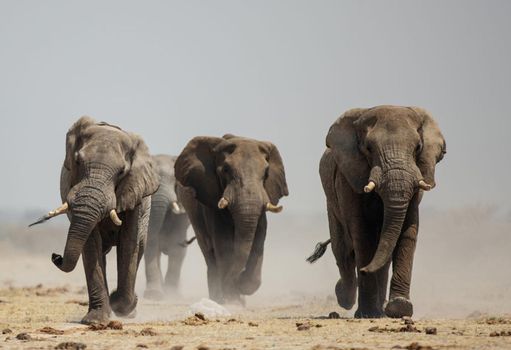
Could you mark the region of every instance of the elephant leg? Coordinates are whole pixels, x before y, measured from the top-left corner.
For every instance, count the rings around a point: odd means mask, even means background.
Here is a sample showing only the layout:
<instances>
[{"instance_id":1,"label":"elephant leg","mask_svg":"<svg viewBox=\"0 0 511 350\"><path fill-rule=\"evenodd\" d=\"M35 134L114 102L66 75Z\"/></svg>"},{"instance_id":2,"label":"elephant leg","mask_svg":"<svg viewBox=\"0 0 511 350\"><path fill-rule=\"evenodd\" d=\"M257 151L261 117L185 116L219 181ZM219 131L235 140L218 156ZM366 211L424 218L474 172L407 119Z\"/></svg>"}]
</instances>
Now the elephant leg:
<instances>
[{"instance_id":1,"label":"elephant leg","mask_svg":"<svg viewBox=\"0 0 511 350\"><path fill-rule=\"evenodd\" d=\"M418 203L413 204L412 200L403 227L403 231L397 243L393 256L393 271L390 290L389 301L385 309L386 316L397 318L413 315L413 305L410 300L410 287L413 263L414 254L416 246L419 220L418 211Z\"/></svg>"},{"instance_id":2,"label":"elephant leg","mask_svg":"<svg viewBox=\"0 0 511 350\"><path fill-rule=\"evenodd\" d=\"M339 216L343 225L341 226L345 238L342 244L351 241L353 246L354 258L356 264L358 289L358 307L355 313L355 317L360 318L375 318L384 317L383 306L380 302L380 288L377 273L361 275L359 270L371 261L377 248L379 231L376 222L367 216L367 207L371 205L374 200L374 195L359 195L352 192L346 180L340 175L336 180L336 188L343 189L348 189L341 192L337 197L339 201ZM339 250L340 241L335 250ZM349 256L347 252L340 255ZM356 280L351 276L351 280Z\"/></svg>"},{"instance_id":3,"label":"elephant leg","mask_svg":"<svg viewBox=\"0 0 511 350\"><path fill-rule=\"evenodd\" d=\"M238 287L241 293L245 295L250 295L256 292L262 283L262 269L264 249L264 244L266 236L267 226L267 221L266 214L262 214L260 219L255 236L248 262L245 269L240 276Z\"/></svg>"},{"instance_id":4,"label":"elephant leg","mask_svg":"<svg viewBox=\"0 0 511 350\"><path fill-rule=\"evenodd\" d=\"M143 297L154 300L162 300L164 295L163 293L162 282L163 282L160 263L161 254L159 244L159 238L160 232L155 232L150 230L148 234L146 247L144 256L146 279L146 288Z\"/></svg>"},{"instance_id":5,"label":"elephant leg","mask_svg":"<svg viewBox=\"0 0 511 350\"><path fill-rule=\"evenodd\" d=\"M117 290L112 293L110 297L110 303L113 310L117 316L128 317L132 317L137 304L137 297L134 290L138 266L143 253L147 232L150 208L150 198L146 197L142 201L130 214L126 215L126 225L123 230L119 233L119 239L117 249L117 263L118 281Z\"/></svg>"},{"instance_id":6,"label":"elephant leg","mask_svg":"<svg viewBox=\"0 0 511 350\"><path fill-rule=\"evenodd\" d=\"M107 322L111 313L106 280L105 268L106 270L105 256L103 253L103 242L99 231L95 228L88 238L84 246L82 255L87 284L89 299L89 305L88 312L81 322L85 324Z\"/></svg>"},{"instance_id":7,"label":"elephant leg","mask_svg":"<svg viewBox=\"0 0 511 350\"><path fill-rule=\"evenodd\" d=\"M175 247L174 249L169 251L167 272L166 272L164 284L164 288L167 293L174 294L178 294L179 285L181 270L184 259L186 252L186 248L182 247Z\"/></svg>"},{"instance_id":8,"label":"elephant leg","mask_svg":"<svg viewBox=\"0 0 511 350\"><path fill-rule=\"evenodd\" d=\"M179 286L181 270L186 253L187 248L181 245L186 239L186 234L189 223L188 219L186 215L178 214L171 214L170 222L168 226L171 229L165 233L169 235L167 253L168 251L168 265L165 277L165 285L164 287L166 291L172 294L177 294Z\"/></svg>"},{"instance_id":9,"label":"elephant leg","mask_svg":"<svg viewBox=\"0 0 511 350\"><path fill-rule=\"evenodd\" d=\"M178 183L176 187L177 194L186 210L188 216L196 235L198 244L204 257L207 267L207 275L209 298L217 302L223 302L223 294L221 286L219 273L215 256L211 235L212 229L209 224L213 219L215 215L211 210L201 205L195 198L195 194L182 186Z\"/></svg>"},{"instance_id":10,"label":"elephant leg","mask_svg":"<svg viewBox=\"0 0 511 350\"><path fill-rule=\"evenodd\" d=\"M355 318L379 318L384 316L382 306L383 306L380 300L380 291L378 273L362 275L359 272L360 268L364 267L369 263L372 256L369 258L365 251L370 251L374 254L377 246L370 246L362 244L359 249L355 249L357 255L358 250L357 268L359 293L358 298L358 307L355 313Z\"/></svg>"},{"instance_id":11,"label":"elephant leg","mask_svg":"<svg viewBox=\"0 0 511 350\"><path fill-rule=\"evenodd\" d=\"M206 226L203 221L203 217L198 217L203 225L194 226L194 230L196 234L198 244L204 257L207 267L207 278L209 298L219 303L223 303L224 301L223 291L222 289L220 272L218 266L212 241L210 236L205 234L209 231L203 230ZM189 212L187 208L188 214Z\"/></svg>"},{"instance_id":12,"label":"elephant leg","mask_svg":"<svg viewBox=\"0 0 511 350\"><path fill-rule=\"evenodd\" d=\"M348 310L352 308L356 301L357 279L355 272L356 268L354 253L352 243L344 233L341 224L337 219L330 209L328 211L328 217L329 227L332 245L331 247L340 273L340 278L335 287L335 291L338 303L342 307Z\"/></svg>"},{"instance_id":13,"label":"elephant leg","mask_svg":"<svg viewBox=\"0 0 511 350\"><path fill-rule=\"evenodd\" d=\"M211 251L204 255L207 266L207 279L209 295L209 298L219 303L224 303L224 299L220 275L215 257L214 258L214 253L215 252Z\"/></svg>"},{"instance_id":14,"label":"elephant leg","mask_svg":"<svg viewBox=\"0 0 511 350\"><path fill-rule=\"evenodd\" d=\"M169 206L168 199L158 192L151 197L151 210L147 238L147 245L144 257L145 261L146 285L146 289L144 293L145 298L156 300L160 300L164 298L163 287L163 282L160 262L161 254L161 235L165 234L164 229L164 224L166 217L168 217Z\"/></svg>"},{"instance_id":15,"label":"elephant leg","mask_svg":"<svg viewBox=\"0 0 511 350\"><path fill-rule=\"evenodd\" d=\"M386 265L376 272L376 276L378 283L378 290L379 302L378 300L379 306L380 304L383 309L383 305L385 305L387 293L388 280L389 276L390 260Z\"/></svg>"},{"instance_id":16,"label":"elephant leg","mask_svg":"<svg viewBox=\"0 0 511 350\"><path fill-rule=\"evenodd\" d=\"M233 241L235 240L228 237L224 237L222 231L215 232L214 245L214 250L217 274L219 279L220 287L224 303L241 303L240 291L236 285L231 282L233 282L229 273L233 263Z\"/></svg>"}]
</instances>

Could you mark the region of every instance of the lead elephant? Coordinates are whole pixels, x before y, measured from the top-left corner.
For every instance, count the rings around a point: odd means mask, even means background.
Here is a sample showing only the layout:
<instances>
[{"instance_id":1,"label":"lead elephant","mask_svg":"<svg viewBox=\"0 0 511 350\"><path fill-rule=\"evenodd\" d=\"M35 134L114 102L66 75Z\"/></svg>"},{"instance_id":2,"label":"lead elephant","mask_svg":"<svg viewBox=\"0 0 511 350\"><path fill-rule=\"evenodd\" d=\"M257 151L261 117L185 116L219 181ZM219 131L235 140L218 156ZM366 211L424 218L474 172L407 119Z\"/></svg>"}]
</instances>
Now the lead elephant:
<instances>
[{"instance_id":1,"label":"lead elephant","mask_svg":"<svg viewBox=\"0 0 511 350\"><path fill-rule=\"evenodd\" d=\"M108 320L112 310L119 316L129 316L134 313L137 302L137 298L134 289L138 266L144 251L151 203L150 195L158 189L158 178L147 148L143 140L138 136L106 123L97 123L89 117L81 117L69 130L66 137L66 154L61 173L60 189L63 205L45 216L39 222L60 214L67 213L70 223L63 256L56 254L52 254L52 261L61 271L68 272L73 270L82 254L89 298L88 312L81 323L104 322ZM117 246L117 289L109 297L106 279L106 255L113 246Z\"/></svg>"},{"instance_id":2,"label":"lead elephant","mask_svg":"<svg viewBox=\"0 0 511 350\"><path fill-rule=\"evenodd\" d=\"M279 199L288 194L283 163L276 146L271 143L226 134L223 138L213 137L195 137L186 146L177 159L175 165L175 172L178 183L178 194L188 214L207 265L208 286L210 298L218 302L243 302L242 295L251 295L260 287L264 245L267 226L266 211L278 212L283 208L277 206Z\"/></svg>"},{"instance_id":3,"label":"lead elephant","mask_svg":"<svg viewBox=\"0 0 511 350\"><path fill-rule=\"evenodd\" d=\"M445 141L435 121L424 109L414 107L379 106L367 109L352 109L343 114L331 127L326 138L326 149L320 162L319 171L327 201L328 217L332 247L341 277L335 289L339 305L347 309L353 308L358 286L358 307L354 317L363 318L388 316L393 317L412 316L413 306L410 300L410 283L419 222L419 204L424 192L436 186L434 175L436 163L440 161L446 152ZM389 300L384 309L387 290L389 265L392 260L392 273Z\"/></svg>"},{"instance_id":4,"label":"lead elephant","mask_svg":"<svg viewBox=\"0 0 511 350\"><path fill-rule=\"evenodd\" d=\"M174 164L176 157L168 155L157 155L152 157L158 172L160 185L158 191L151 196L151 209L146 250L144 255L146 276L147 282L144 297L155 300L162 299L166 293L174 294L178 292L181 269L187 248L186 239L186 233L190 223L184 209L178 200L175 189ZM162 278L160 259L162 253L168 256L168 265L165 279Z\"/></svg>"}]
</instances>

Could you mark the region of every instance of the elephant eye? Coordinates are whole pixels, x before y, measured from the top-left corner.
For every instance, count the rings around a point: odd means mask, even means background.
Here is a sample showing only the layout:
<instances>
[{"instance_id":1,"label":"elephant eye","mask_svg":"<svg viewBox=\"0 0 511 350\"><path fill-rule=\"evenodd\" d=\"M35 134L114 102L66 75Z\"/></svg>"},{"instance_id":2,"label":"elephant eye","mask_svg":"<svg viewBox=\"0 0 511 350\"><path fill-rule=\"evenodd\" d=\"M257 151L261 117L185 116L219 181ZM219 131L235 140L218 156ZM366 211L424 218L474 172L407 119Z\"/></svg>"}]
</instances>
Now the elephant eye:
<instances>
[{"instance_id":1,"label":"elephant eye","mask_svg":"<svg viewBox=\"0 0 511 350\"><path fill-rule=\"evenodd\" d=\"M81 156L79 152L77 152L79 151L75 152L74 156L75 162L77 165L81 164L82 162L83 161Z\"/></svg>"},{"instance_id":2,"label":"elephant eye","mask_svg":"<svg viewBox=\"0 0 511 350\"><path fill-rule=\"evenodd\" d=\"M221 170L223 174L229 174L231 173L231 169L229 165L227 164L225 164L223 165Z\"/></svg>"},{"instance_id":3,"label":"elephant eye","mask_svg":"<svg viewBox=\"0 0 511 350\"><path fill-rule=\"evenodd\" d=\"M422 150L422 142L419 142L417 145L415 150L416 154L419 154Z\"/></svg>"},{"instance_id":4,"label":"elephant eye","mask_svg":"<svg viewBox=\"0 0 511 350\"><path fill-rule=\"evenodd\" d=\"M124 167L123 167L119 170L118 175L120 177L124 176L127 171L127 169L125 165Z\"/></svg>"}]
</instances>

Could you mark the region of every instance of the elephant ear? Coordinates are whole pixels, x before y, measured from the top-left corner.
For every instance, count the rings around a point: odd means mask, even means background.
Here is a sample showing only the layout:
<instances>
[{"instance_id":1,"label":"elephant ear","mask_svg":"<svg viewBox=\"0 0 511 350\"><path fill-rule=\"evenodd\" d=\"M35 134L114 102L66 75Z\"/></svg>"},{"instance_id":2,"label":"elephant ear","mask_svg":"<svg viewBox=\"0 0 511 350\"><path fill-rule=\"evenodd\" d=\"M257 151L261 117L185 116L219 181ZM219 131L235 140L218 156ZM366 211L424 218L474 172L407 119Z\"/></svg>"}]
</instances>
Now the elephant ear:
<instances>
[{"instance_id":1,"label":"elephant ear","mask_svg":"<svg viewBox=\"0 0 511 350\"><path fill-rule=\"evenodd\" d=\"M82 140L81 139L83 131L90 126L95 125L95 120L87 116L82 116L76 121L68 131L66 135L66 153L64 163L64 167L69 171L73 172L73 167L75 160L75 154L80 148L82 144Z\"/></svg>"},{"instance_id":2,"label":"elephant ear","mask_svg":"<svg viewBox=\"0 0 511 350\"><path fill-rule=\"evenodd\" d=\"M365 156L360 151L355 124L367 110L365 109L351 109L344 113L330 128L326 138L326 146L332 151L338 167L350 185L356 193L363 193L363 189L368 180L370 172L370 168Z\"/></svg>"},{"instance_id":3,"label":"elephant ear","mask_svg":"<svg viewBox=\"0 0 511 350\"><path fill-rule=\"evenodd\" d=\"M193 188L195 192L195 197L203 204L209 207L217 208L217 204L222 194L221 188L216 171L216 155L214 148L220 143L225 141L223 138L198 136L192 139L185 147L176 160L175 165L175 176L178 182L183 186Z\"/></svg>"},{"instance_id":4,"label":"elephant ear","mask_svg":"<svg viewBox=\"0 0 511 350\"><path fill-rule=\"evenodd\" d=\"M442 159L446 152L446 145L445 140L436 122L426 110L418 107L411 107L419 116L422 121L422 125L419 130L422 138L423 145L422 150L417 159L417 163L425 182L429 184L434 188L436 184L435 179L435 166Z\"/></svg>"},{"instance_id":5,"label":"elephant ear","mask_svg":"<svg viewBox=\"0 0 511 350\"><path fill-rule=\"evenodd\" d=\"M142 198L151 195L158 190L159 182L159 178L155 164L144 141L137 135L129 133L132 143L129 156L131 160L131 166L129 171L120 181L116 188L117 206L117 211L120 212L133 209L141 202Z\"/></svg>"},{"instance_id":6,"label":"elephant ear","mask_svg":"<svg viewBox=\"0 0 511 350\"><path fill-rule=\"evenodd\" d=\"M270 201L273 205L277 205L279 201L283 196L287 196L289 194L286 180L284 167L282 159L278 150L276 146L271 143L267 143L268 149L268 160L269 166L268 171L268 175L264 182L264 186L267 193L269 197Z\"/></svg>"}]
</instances>

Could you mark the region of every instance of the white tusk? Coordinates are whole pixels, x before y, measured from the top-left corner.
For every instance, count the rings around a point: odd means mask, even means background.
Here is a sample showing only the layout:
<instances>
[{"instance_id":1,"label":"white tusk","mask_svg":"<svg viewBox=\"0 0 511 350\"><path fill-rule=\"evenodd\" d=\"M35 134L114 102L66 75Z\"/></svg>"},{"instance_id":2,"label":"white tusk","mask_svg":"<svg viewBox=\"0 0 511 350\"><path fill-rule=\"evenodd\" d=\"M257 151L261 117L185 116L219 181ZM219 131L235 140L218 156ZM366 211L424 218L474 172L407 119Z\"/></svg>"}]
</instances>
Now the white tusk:
<instances>
[{"instance_id":1,"label":"white tusk","mask_svg":"<svg viewBox=\"0 0 511 350\"><path fill-rule=\"evenodd\" d=\"M49 212L48 215L49 218L60 215L66 213L67 213L68 209L68 203L66 202L61 205L61 206L54 210Z\"/></svg>"},{"instance_id":2,"label":"white tusk","mask_svg":"<svg viewBox=\"0 0 511 350\"><path fill-rule=\"evenodd\" d=\"M283 206L276 206L269 202L268 202L266 206L266 210L275 213L279 213L283 210Z\"/></svg>"},{"instance_id":3,"label":"white tusk","mask_svg":"<svg viewBox=\"0 0 511 350\"><path fill-rule=\"evenodd\" d=\"M122 221L119 218L117 214L115 209L112 209L110 212L110 217L112 221L116 226L120 226L122 225Z\"/></svg>"},{"instance_id":4,"label":"white tusk","mask_svg":"<svg viewBox=\"0 0 511 350\"><path fill-rule=\"evenodd\" d=\"M177 202L175 201L173 201L172 204L172 209L173 213L178 214L182 213L181 212L181 210Z\"/></svg>"},{"instance_id":5,"label":"white tusk","mask_svg":"<svg viewBox=\"0 0 511 350\"><path fill-rule=\"evenodd\" d=\"M221 209L225 209L229 204L229 202L223 197L219 200L218 204L218 208Z\"/></svg>"},{"instance_id":6,"label":"white tusk","mask_svg":"<svg viewBox=\"0 0 511 350\"><path fill-rule=\"evenodd\" d=\"M423 180L420 180L418 186L419 184L419 188L425 191L428 191L432 189L432 186L428 184Z\"/></svg>"},{"instance_id":7,"label":"white tusk","mask_svg":"<svg viewBox=\"0 0 511 350\"><path fill-rule=\"evenodd\" d=\"M376 186L375 182L371 181L369 181L369 183L364 187L364 191L365 193L369 193L373 191L374 190Z\"/></svg>"}]
</instances>

